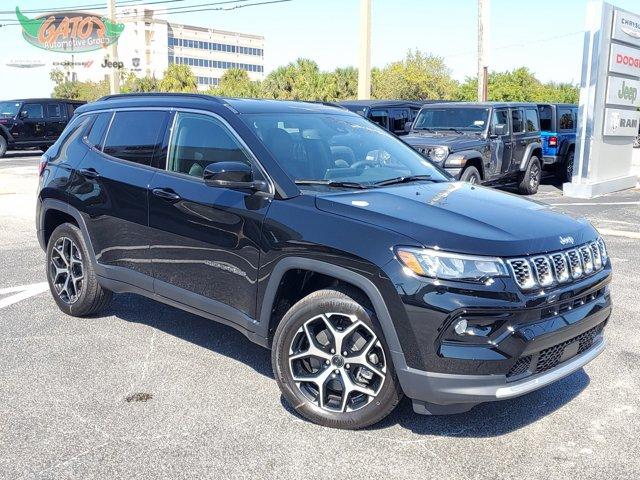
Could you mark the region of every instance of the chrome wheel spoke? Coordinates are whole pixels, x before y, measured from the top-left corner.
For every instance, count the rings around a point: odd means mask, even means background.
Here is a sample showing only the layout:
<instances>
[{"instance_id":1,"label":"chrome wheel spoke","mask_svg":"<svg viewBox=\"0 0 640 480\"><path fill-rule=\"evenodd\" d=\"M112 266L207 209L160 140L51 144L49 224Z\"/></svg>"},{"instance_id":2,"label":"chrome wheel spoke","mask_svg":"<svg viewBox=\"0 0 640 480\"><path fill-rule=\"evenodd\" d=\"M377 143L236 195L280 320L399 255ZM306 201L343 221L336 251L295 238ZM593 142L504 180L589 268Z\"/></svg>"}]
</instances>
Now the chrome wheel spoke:
<instances>
[{"instance_id":1,"label":"chrome wheel spoke","mask_svg":"<svg viewBox=\"0 0 640 480\"><path fill-rule=\"evenodd\" d=\"M50 264L51 265L50 272L54 289L61 300L68 304L72 304L78 300L82 289L84 277L84 267L81 253L77 245L70 238L62 237L57 240L52 249Z\"/></svg>"}]
</instances>

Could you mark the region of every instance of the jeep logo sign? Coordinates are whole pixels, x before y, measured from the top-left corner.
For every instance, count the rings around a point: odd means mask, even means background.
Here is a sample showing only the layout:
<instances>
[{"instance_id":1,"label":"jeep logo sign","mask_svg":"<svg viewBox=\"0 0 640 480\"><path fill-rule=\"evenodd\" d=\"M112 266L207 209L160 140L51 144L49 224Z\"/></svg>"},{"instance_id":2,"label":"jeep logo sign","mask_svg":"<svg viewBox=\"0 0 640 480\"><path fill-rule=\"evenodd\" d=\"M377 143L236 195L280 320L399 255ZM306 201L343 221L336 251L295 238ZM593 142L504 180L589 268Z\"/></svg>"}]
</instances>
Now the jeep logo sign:
<instances>
[{"instance_id":1,"label":"jeep logo sign","mask_svg":"<svg viewBox=\"0 0 640 480\"><path fill-rule=\"evenodd\" d=\"M633 110L623 110L621 109L605 108L604 125L604 135L620 137L635 137L638 133L638 127L640 120L640 112Z\"/></svg>"},{"instance_id":2,"label":"jeep logo sign","mask_svg":"<svg viewBox=\"0 0 640 480\"><path fill-rule=\"evenodd\" d=\"M640 81L627 79L615 76L609 76L608 79L606 104L635 107L640 107Z\"/></svg>"}]
</instances>

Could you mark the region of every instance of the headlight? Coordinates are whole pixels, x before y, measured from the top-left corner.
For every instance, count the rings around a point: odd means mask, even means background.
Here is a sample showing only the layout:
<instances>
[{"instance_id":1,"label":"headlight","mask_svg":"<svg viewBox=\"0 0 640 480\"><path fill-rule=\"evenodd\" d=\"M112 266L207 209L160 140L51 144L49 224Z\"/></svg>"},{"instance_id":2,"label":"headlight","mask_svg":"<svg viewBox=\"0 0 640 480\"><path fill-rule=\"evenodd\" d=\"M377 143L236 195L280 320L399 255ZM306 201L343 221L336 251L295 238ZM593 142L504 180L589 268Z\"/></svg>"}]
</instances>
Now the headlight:
<instances>
[{"instance_id":1,"label":"headlight","mask_svg":"<svg viewBox=\"0 0 640 480\"><path fill-rule=\"evenodd\" d=\"M429 154L429 159L433 161L438 163L442 163L447 157L449 153L449 151L447 147L437 147L433 149L432 149Z\"/></svg>"},{"instance_id":2,"label":"headlight","mask_svg":"<svg viewBox=\"0 0 640 480\"><path fill-rule=\"evenodd\" d=\"M417 275L436 279L455 280L485 281L495 277L508 276L508 271L502 259L493 257L471 256L444 252L440 250L408 248L401 247L396 249L397 256L402 265Z\"/></svg>"}]
</instances>

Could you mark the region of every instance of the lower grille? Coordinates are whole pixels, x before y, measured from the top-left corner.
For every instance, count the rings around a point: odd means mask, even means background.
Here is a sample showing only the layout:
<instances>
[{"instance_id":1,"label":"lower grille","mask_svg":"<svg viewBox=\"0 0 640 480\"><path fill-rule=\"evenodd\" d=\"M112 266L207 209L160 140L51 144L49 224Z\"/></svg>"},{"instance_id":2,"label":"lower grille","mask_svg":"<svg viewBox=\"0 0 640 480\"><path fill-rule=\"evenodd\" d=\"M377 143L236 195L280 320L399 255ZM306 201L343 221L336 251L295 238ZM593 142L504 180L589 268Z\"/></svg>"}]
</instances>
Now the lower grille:
<instances>
[{"instance_id":1,"label":"lower grille","mask_svg":"<svg viewBox=\"0 0 640 480\"><path fill-rule=\"evenodd\" d=\"M604 323L602 323L573 338L559 344L540 351L537 355L530 355L519 358L507 374L507 378L520 376L528 372L531 374L536 374L545 372L557 366L561 363L583 353L588 350L593 346L595 338L601 333L604 327ZM569 357L562 359L568 347L576 349L575 353Z\"/></svg>"}]
</instances>

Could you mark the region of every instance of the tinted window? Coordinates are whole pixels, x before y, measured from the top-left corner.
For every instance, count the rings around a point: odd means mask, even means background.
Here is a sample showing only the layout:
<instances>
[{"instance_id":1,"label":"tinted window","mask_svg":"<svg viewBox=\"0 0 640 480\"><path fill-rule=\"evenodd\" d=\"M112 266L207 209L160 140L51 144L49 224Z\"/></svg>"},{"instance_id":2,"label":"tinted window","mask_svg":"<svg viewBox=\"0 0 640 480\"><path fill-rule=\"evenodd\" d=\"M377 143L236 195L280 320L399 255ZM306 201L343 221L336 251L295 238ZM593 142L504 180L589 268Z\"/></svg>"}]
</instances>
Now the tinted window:
<instances>
[{"instance_id":1,"label":"tinted window","mask_svg":"<svg viewBox=\"0 0 640 480\"><path fill-rule=\"evenodd\" d=\"M150 165L153 154L160 141L164 123L167 113L160 111L126 111L124 112L116 112L108 132L103 151L110 155L121 159L146 165Z\"/></svg>"},{"instance_id":2,"label":"tinted window","mask_svg":"<svg viewBox=\"0 0 640 480\"><path fill-rule=\"evenodd\" d=\"M50 118L59 118L62 116L61 109L61 105L59 104L47 104L47 117Z\"/></svg>"},{"instance_id":3,"label":"tinted window","mask_svg":"<svg viewBox=\"0 0 640 480\"><path fill-rule=\"evenodd\" d=\"M109 125L112 115L111 111L110 113L105 112L92 117L94 121L87 136L87 143L91 146L96 148L100 150L102 146L104 135Z\"/></svg>"},{"instance_id":4,"label":"tinted window","mask_svg":"<svg viewBox=\"0 0 640 480\"><path fill-rule=\"evenodd\" d=\"M527 132L536 132L540 130L539 122L538 119L537 110L533 109L525 109L525 113Z\"/></svg>"},{"instance_id":5,"label":"tinted window","mask_svg":"<svg viewBox=\"0 0 640 480\"><path fill-rule=\"evenodd\" d=\"M519 110L515 109L513 110L512 111L512 118L513 132L515 133L519 133L524 132L524 127L523 114L522 110Z\"/></svg>"},{"instance_id":6,"label":"tinted window","mask_svg":"<svg viewBox=\"0 0 640 480\"><path fill-rule=\"evenodd\" d=\"M430 130L441 130L482 131L486 128L489 118L489 108L460 107L433 107L429 106L422 109L415 122L414 129L419 130L423 129Z\"/></svg>"},{"instance_id":7,"label":"tinted window","mask_svg":"<svg viewBox=\"0 0 640 480\"><path fill-rule=\"evenodd\" d=\"M77 117L72 120L64 131L62 135L51 150L54 155L50 161L54 162L60 159L64 159L68 158L67 151L74 141L82 136L84 133L91 120L90 116L85 116L81 117Z\"/></svg>"},{"instance_id":8,"label":"tinted window","mask_svg":"<svg viewBox=\"0 0 640 480\"><path fill-rule=\"evenodd\" d=\"M508 110L504 109L499 110L494 110L493 114L492 123L492 132L496 125L500 125L501 124L506 126L505 136L510 133L509 129L509 125Z\"/></svg>"},{"instance_id":9,"label":"tinted window","mask_svg":"<svg viewBox=\"0 0 640 480\"><path fill-rule=\"evenodd\" d=\"M389 126L388 112L383 110L371 110L369 116L370 120L388 130Z\"/></svg>"},{"instance_id":10,"label":"tinted window","mask_svg":"<svg viewBox=\"0 0 640 480\"><path fill-rule=\"evenodd\" d=\"M546 131L553 131L554 129L552 123L552 107L548 105L542 105L538 107L540 122L540 126L541 130Z\"/></svg>"},{"instance_id":11,"label":"tinted window","mask_svg":"<svg viewBox=\"0 0 640 480\"><path fill-rule=\"evenodd\" d=\"M22 112L26 112L28 116L27 118L44 118L44 110L42 104L25 104L22 109Z\"/></svg>"},{"instance_id":12,"label":"tinted window","mask_svg":"<svg viewBox=\"0 0 640 480\"><path fill-rule=\"evenodd\" d=\"M409 121L409 110L392 110L392 130L395 132L404 132L405 123Z\"/></svg>"},{"instance_id":13,"label":"tinted window","mask_svg":"<svg viewBox=\"0 0 640 480\"><path fill-rule=\"evenodd\" d=\"M559 125L559 129L564 130L573 130L575 127L575 121L574 117L573 110L564 108L566 109L558 109Z\"/></svg>"},{"instance_id":14,"label":"tinted window","mask_svg":"<svg viewBox=\"0 0 640 480\"><path fill-rule=\"evenodd\" d=\"M167 170L201 178L202 178L205 167L212 163L227 161L237 161L251 164L245 152L237 141L223 124L211 116L178 112L169 149Z\"/></svg>"}]
</instances>

